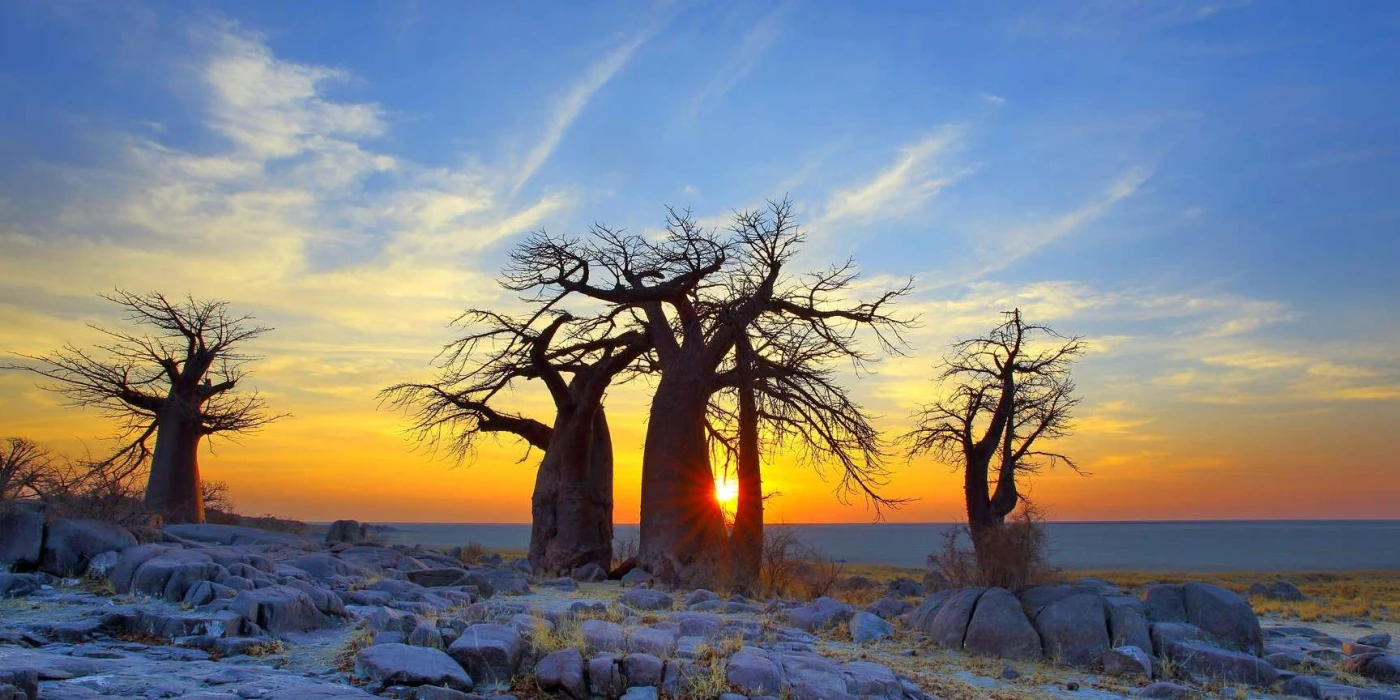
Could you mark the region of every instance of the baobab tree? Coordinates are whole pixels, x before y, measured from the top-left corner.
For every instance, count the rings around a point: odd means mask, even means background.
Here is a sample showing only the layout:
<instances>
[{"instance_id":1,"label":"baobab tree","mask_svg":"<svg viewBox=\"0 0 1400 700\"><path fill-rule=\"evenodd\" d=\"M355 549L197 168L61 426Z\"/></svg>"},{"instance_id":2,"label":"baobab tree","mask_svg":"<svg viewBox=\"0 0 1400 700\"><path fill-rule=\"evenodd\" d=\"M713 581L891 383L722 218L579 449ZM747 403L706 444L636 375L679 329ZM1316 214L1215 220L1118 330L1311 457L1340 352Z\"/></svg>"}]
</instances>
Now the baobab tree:
<instances>
[{"instance_id":1,"label":"baobab tree","mask_svg":"<svg viewBox=\"0 0 1400 700\"><path fill-rule=\"evenodd\" d=\"M715 496L705 419L721 368L751 325L764 316L785 317L807 325L812 332L853 346L857 329L868 329L887 349L895 346L902 321L889 315L888 306L908 292L908 286L881 294L870 303L844 300L854 276L849 266L794 280L783 269L804 240L788 202L774 202L766 211L736 213L727 235L703 230L688 213L670 211L663 235L650 239L596 226L587 238L555 237L541 231L512 252L508 288L560 296L576 295L604 304L613 314L636 313L652 342L657 380L644 444L639 565L665 582L702 585L715 583L727 563L727 539L722 511Z\"/></svg>"},{"instance_id":2,"label":"baobab tree","mask_svg":"<svg viewBox=\"0 0 1400 700\"><path fill-rule=\"evenodd\" d=\"M30 363L11 367L32 372L50 381L42 387L62 395L71 406L96 409L119 422L116 451L98 464L110 478L125 479L150 466L143 507L164 517L167 522L204 522L198 461L200 441L213 435L252 432L283 416L269 414L256 391L240 392L246 374L244 368L253 358L242 351L244 345L272 329L255 324L252 316L231 314L225 301L195 300L192 296L175 302L158 293L139 295L119 290L101 297L123 307L126 321L140 330L111 330L93 326L110 340L87 351L68 344L49 356L26 356Z\"/></svg>"},{"instance_id":3,"label":"baobab tree","mask_svg":"<svg viewBox=\"0 0 1400 700\"><path fill-rule=\"evenodd\" d=\"M483 310L470 310L455 322L469 332L446 346L438 359L440 371L434 383L403 383L386 389L381 397L411 414L418 439L446 447L459 463L471 454L480 435L508 434L543 452L532 496L532 532L528 557L534 570L546 574L568 573L585 564L594 562L605 569L611 565L613 530L613 463L611 439L603 406L604 390L651 348L648 337L640 331L621 328L611 316L577 319L565 313L546 317L553 304L547 302L525 319ZM555 414L550 424L499 408L500 396L524 380L542 382L554 403Z\"/></svg>"},{"instance_id":4,"label":"baobab tree","mask_svg":"<svg viewBox=\"0 0 1400 700\"><path fill-rule=\"evenodd\" d=\"M1085 352L1085 344L1080 337L1066 337L1044 325L1026 323L1018 309L1005 313L1006 320L985 336L954 343L938 378L947 396L924 406L916 416L916 428L902 437L910 456L930 452L941 461L958 466L964 473L964 491L969 530L980 568L986 573L993 563L998 532L1023 498L1017 482L1019 476L1060 464L1079 470L1073 459L1044 447L1045 443L1070 433L1072 409L1079 403L1070 374L1071 363Z\"/></svg>"}]
</instances>

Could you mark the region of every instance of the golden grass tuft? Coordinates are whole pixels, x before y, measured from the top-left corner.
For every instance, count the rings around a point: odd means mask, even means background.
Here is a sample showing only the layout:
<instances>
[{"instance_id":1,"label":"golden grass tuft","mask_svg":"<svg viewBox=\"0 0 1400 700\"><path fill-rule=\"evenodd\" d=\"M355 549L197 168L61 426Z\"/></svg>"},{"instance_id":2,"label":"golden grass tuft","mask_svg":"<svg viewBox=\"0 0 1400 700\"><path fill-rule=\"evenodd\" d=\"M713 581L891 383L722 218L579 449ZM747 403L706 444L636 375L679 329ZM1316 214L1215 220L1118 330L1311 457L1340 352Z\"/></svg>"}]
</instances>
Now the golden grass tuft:
<instances>
[{"instance_id":1,"label":"golden grass tuft","mask_svg":"<svg viewBox=\"0 0 1400 700\"><path fill-rule=\"evenodd\" d=\"M359 652L371 645L375 632L366 624L362 622L351 634L335 653L333 659L336 670L346 673L353 672L355 665L355 659Z\"/></svg>"}]
</instances>

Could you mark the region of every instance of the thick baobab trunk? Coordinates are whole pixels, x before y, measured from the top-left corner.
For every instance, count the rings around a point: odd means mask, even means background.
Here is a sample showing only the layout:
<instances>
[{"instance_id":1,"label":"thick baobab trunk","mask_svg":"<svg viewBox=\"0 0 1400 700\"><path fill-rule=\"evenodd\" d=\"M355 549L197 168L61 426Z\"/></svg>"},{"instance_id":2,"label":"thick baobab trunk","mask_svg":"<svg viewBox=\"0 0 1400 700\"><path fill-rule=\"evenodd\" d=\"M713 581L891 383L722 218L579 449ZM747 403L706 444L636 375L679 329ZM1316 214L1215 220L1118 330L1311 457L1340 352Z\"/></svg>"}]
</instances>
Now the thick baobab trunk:
<instances>
[{"instance_id":1,"label":"thick baobab trunk","mask_svg":"<svg viewBox=\"0 0 1400 700\"><path fill-rule=\"evenodd\" d=\"M204 523L204 511L197 457L200 440L203 436L202 427L198 421L190 421L173 396L167 399L158 416L157 432L144 504L147 510L160 513L167 523Z\"/></svg>"},{"instance_id":2,"label":"thick baobab trunk","mask_svg":"<svg viewBox=\"0 0 1400 700\"><path fill-rule=\"evenodd\" d=\"M763 504L757 403L749 365L742 358L739 370L738 419L739 438L737 466L738 494L733 527L730 537L730 572L732 584L736 589L752 591L759 582L763 544Z\"/></svg>"},{"instance_id":3,"label":"thick baobab trunk","mask_svg":"<svg viewBox=\"0 0 1400 700\"><path fill-rule=\"evenodd\" d=\"M603 410L600 406L590 419L581 415L560 416L538 472L532 503L532 530L529 557L533 571L545 574L568 574L578 567L591 562L607 569L612 565L612 453L610 435Z\"/></svg>"},{"instance_id":4,"label":"thick baobab trunk","mask_svg":"<svg viewBox=\"0 0 1400 700\"><path fill-rule=\"evenodd\" d=\"M711 387L699 372L687 376L681 367L662 377L653 398L644 448L640 529L639 566L668 584L710 588L720 582L727 557L724 520L717 500L703 425Z\"/></svg>"}]
</instances>

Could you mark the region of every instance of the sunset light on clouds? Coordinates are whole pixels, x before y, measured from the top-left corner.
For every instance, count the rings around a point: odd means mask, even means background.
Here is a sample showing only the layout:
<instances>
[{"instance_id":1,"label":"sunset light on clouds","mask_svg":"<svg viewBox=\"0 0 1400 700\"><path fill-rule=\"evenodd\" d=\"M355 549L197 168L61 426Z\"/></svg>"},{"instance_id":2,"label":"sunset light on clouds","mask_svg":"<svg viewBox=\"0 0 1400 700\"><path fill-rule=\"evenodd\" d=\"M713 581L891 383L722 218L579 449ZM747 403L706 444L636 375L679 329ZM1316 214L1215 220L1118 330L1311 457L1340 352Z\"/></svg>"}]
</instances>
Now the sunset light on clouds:
<instances>
[{"instance_id":1,"label":"sunset light on clouds","mask_svg":"<svg viewBox=\"0 0 1400 700\"><path fill-rule=\"evenodd\" d=\"M0 22L0 360L95 343L120 317L96 295L116 289L224 299L276 329L254 342L251 383L285 419L236 442L216 440L200 464L206 478L226 481L240 510L314 520L528 522L536 452L513 440L488 441L462 466L411 441L404 417L375 399L391 383L426 379L452 319L467 307L518 308L521 302L495 282L508 248L531 230L579 234L596 221L642 233L658 230L669 204L719 226L731 211L789 195L809 236L803 270L853 257L871 290L914 276L910 350L846 381L891 436L909 428L911 411L932 398L936 364L950 342L987 331L1010 307L1090 342L1074 374L1082 399L1073 436L1060 444L1090 475L1047 470L1029 493L1056 520L1400 517L1400 335L1397 228L1400 223L1400 101L1384 30L1400 28L1400 15L1389 3L1291 4L1248 3L1034 4L1017 12L974 3L862 13L862 5L795 1L770 5L661 3L538 6L381 3L353 13L334 3L5 3ZM0 372L0 436L26 435L62 453L102 452L112 424L97 413L71 410L21 372ZM874 517L858 500L845 505L798 455L776 454L764 468L769 522L864 522ZM636 522L649 387L642 381L611 387L606 402L616 454L616 521ZM948 465L892 454L889 496L918 499L886 515L891 521L951 521L963 515L959 475ZM537 388L510 397L518 411L549 422L550 398Z\"/></svg>"}]
</instances>

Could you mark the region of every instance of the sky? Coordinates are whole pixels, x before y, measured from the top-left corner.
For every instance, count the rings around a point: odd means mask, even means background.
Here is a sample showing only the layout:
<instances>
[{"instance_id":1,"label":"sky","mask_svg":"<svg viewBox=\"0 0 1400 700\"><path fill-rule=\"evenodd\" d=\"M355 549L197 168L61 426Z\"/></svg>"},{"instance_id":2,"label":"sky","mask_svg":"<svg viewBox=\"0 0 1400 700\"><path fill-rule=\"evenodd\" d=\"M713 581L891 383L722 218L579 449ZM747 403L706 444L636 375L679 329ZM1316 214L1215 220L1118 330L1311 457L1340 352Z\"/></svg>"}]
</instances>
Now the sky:
<instances>
[{"instance_id":1,"label":"sky","mask_svg":"<svg viewBox=\"0 0 1400 700\"><path fill-rule=\"evenodd\" d=\"M466 307L512 308L519 303L493 281L511 245L533 230L580 233L595 221L644 233L660 226L667 206L689 207L707 224L771 198L790 197L810 238L800 263L811 268L854 257L872 290L912 275L917 290L903 308L921 317L908 351L847 382L890 436L909 428L911 411L938 394L934 368L950 342L990 329L1010 307L1092 344L1074 371L1082 400L1075 434L1059 443L1090 475L1050 470L1028 491L1053 520L1400 518L1400 90L1400 6L1392 2L853 2L794 0L778 3L157 2L50 2L0 1L0 359L98 340L87 324L119 325L118 310L96 296L116 288L223 299L276 329L257 341L251 382L286 419L239 441L215 441L200 459L204 478L226 481L240 510L316 520L527 522L535 454L510 441L488 442L464 465L414 446L403 416L378 405L374 394L391 383L429 378L436 349L452 337L447 322ZM26 435L65 455L105 449L110 422L64 406L24 373L0 373L0 435ZM870 522L870 509L838 501L818 470L777 454L765 473L770 522ZM886 516L892 521L952 521L962 516L960 477L950 465L892 455L888 496L918 499ZM613 388L607 400L617 455L616 521L636 522L648 392L643 386ZM510 405L548 421L547 400L526 386Z\"/></svg>"}]
</instances>

